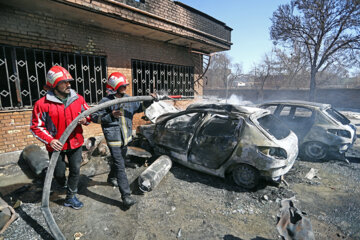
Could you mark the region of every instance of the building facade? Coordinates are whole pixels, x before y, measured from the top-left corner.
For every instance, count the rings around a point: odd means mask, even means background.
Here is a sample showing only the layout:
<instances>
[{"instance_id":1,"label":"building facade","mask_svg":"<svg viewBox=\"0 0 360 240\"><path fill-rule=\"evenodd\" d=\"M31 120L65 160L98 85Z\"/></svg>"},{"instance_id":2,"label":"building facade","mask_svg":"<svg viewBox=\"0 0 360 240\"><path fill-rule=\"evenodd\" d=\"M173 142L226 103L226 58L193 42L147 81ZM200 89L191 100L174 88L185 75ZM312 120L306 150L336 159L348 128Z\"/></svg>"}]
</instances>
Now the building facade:
<instances>
[{"instance_id":1,"label":"building facade","mask_svg":"<svg viewBox=\"0 0 360 240\"><path fill-rule=\"evenodd\" d=\"M115 71L123 72L129 81L128 94L134 96L146 95L155 91L161 94L178 95L184 96L175 105L185 105L195 97L202 95L202 73L204 60L209 54L230 49L231 43L231 29L223 23L178 1L164 0L38 0L34 1L20 0L6 1L0 0L0 134L4 137L0 138L0 153L22 150L26 146L32 143L42 145L28 132L33 103L46 94L44 89L46 73L50 67L57 64L67 68L73 77L72 88L82 95L90 106L96 105L105 94L105 84L108 75ZM84 127L85 137L101 135L101 129L97 123ZM134 125L141 124L141 115L136 117Z\"/></svg>"}]
</instances>

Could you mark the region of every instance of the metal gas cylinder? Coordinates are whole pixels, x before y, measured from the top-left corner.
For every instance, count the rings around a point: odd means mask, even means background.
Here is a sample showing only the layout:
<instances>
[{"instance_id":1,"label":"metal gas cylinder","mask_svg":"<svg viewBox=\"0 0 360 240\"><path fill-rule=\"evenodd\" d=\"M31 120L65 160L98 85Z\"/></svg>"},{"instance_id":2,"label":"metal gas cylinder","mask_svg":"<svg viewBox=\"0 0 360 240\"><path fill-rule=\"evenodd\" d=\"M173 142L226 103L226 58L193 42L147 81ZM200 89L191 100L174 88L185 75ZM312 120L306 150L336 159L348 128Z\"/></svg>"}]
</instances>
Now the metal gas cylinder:
<instances>
[{"instance_id":1,"label":"metal gas cylinder","mask_svg":"<svg viewBox=\"0 0 360 240\"><path fill-rule=\"evenodd\" d=\"M138 179L139 186L140 190L144 192L148 192L154 189L168 172L172 166L172 162L168 156L164 155L162 155L156 160L143 172L141 174Z\"/></svg>"}]
</instances>

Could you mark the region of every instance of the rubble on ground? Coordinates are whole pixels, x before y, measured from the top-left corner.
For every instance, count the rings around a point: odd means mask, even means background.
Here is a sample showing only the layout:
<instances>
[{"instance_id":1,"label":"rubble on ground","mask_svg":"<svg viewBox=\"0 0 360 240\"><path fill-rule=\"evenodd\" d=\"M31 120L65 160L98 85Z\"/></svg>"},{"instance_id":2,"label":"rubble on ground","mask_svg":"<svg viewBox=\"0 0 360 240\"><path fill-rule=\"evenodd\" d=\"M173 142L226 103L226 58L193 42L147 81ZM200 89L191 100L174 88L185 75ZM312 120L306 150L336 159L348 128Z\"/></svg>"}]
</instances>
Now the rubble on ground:
<instances>
[{"instance_id":1,"label":"rubble on ground","mask_svg":"<svg viewBox=\"0 0 360 240\"><path fill-rule=\"evenodd\" d=\"M295 198L290 199L285 199L281 201L281 207L279 212L278 217L277 229L283 239L288 240L298 240L302 239L311 240L315 240L310 220L306 217L306 213L301 211L295 207Z\"/></svg>"}]
</instances>

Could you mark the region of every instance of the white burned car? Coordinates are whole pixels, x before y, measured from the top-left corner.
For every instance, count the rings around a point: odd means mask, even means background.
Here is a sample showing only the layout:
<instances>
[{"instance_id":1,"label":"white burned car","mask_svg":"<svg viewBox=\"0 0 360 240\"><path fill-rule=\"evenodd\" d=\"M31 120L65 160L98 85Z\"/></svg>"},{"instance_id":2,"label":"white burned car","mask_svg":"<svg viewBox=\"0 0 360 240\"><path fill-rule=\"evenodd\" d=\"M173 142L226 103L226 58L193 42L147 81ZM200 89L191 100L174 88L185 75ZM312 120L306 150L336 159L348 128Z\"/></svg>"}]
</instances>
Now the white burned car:
<instances>
[{"instance_id":1,"label":"white burned car","mask_svg":"<svg viewBox=\"0 0 360 240\"><path fill-rule=\"evenodd\" d=\"M195 170L224 178L227 174L232 174L235 183L246 188L254 188L258 183L260 177L277 180L289 171L298 155L297 137L293 132L280 124L278 119L267 110L256 108L226 104L192 104L185 111L168 113L160 116L154 124L139 126L139 135L148 141L155 154L166 154L174 161ZM145 114L153 112L149 109Z\"/></svg>"},{"instance_id":2,"label":"white burned car","mask_svg":"<svg viewBox=\"0 0 360 240\"><path fill-rule=\"evenodd\" d=\"M302 158L309 160L322 160L328 157L342 160L345 159L345 153L356 140L356 130L355 126L351 124L349 119L333 108L328 104L300 101L273 101L258 105L262 108L270 110L273 114L283 121L297 136L299 140L300 154Z\"/></svg>"}]
</instances>

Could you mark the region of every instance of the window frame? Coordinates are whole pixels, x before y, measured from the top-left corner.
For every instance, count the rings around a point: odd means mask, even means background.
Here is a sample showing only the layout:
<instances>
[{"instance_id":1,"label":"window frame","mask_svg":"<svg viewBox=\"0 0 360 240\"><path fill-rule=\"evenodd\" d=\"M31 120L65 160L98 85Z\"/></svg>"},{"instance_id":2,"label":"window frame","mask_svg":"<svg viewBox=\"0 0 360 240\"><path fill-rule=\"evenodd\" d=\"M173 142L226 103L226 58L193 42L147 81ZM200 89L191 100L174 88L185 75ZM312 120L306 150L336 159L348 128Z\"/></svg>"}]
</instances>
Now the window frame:
<instances>
[{"instance_id":1,"label":"window frame","mask_svg":"<svg viewBox=\"0 0 360 240\"><path fill-rule=\"evenodd\" d=\"M46 95L46 91L42 88L46 83L46 75L49 69L55 65L60 65L67 69L74 79L72 83L72 88L77 92L82 95L89 105L97 104L105 95L107 72L107 57L102 55L78 54L80 53L56 51L51 50L8 45L0 44L0 84L1 88L0 93L0 111L5 110L31 109L37 100Z\"/></svg>"},{"instance_id":2,"label":"window frame","mask_svg":"<svg viewBox=\"0 0 360 240\"><path fill-rule=\"evenodd\" d=\"M148 95L151 93L156 92L161 95L176 95L177 99L181 99L194 98L194 88L195 84L194 79L194 66L189 66L170 64L140 60L136 59L131 59L132 73L132 96L141 96Z\"/></svg>"}]
</instances>

